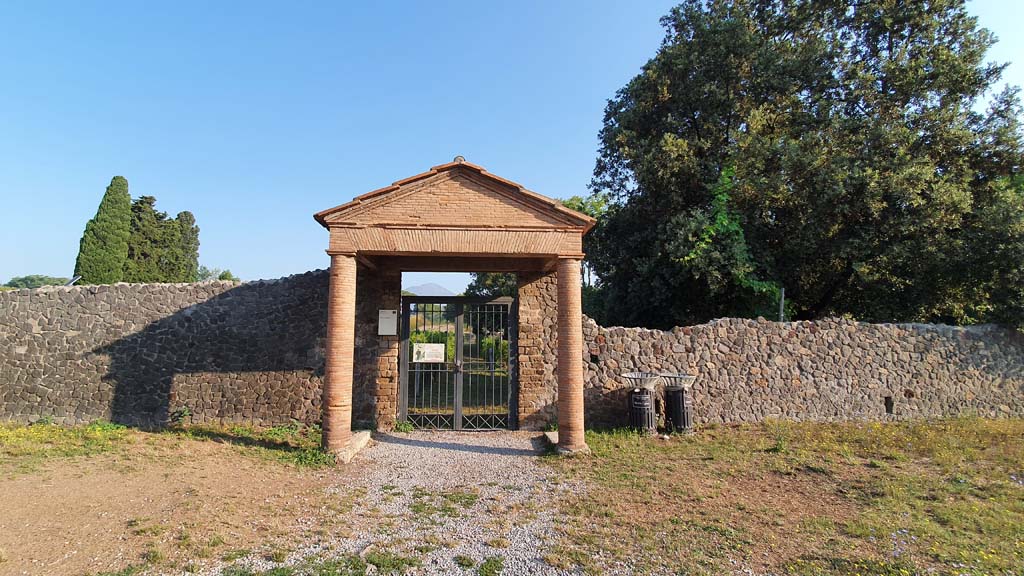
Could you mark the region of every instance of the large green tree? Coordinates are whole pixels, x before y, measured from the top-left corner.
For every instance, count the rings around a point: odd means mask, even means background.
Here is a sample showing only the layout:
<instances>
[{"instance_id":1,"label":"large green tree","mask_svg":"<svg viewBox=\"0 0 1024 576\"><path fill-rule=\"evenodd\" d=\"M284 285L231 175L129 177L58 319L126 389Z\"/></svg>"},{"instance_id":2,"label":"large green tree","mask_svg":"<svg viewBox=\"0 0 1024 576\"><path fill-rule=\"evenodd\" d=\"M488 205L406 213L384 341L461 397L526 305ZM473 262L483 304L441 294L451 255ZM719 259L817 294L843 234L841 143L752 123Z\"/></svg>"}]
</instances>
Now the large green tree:
<instances>
[{"instance_id":1,"label":"large green tree","mask_svg":"<svg viewBox=\"0 0 1024 576\"><path fill-rule=\"evenodd\" d=\"M495 298L505 296L515 296L517 292L517 278L515 273L472 273L470 282L465 291L466 296Z\"/></svg>"},{"instance_id":2,"label":"large green tree","mask_svg":"<svg viewBox=\"0 0 1024 576\"><path fill-rule=\"evenodd\" d=\"M62 277L55 277L43 275L26 275L28 276L15 277L11 278L4 286L10 288L22 289L29 288L36 288L44 286L63 285L67 283L70 279Z\"/></svg>"},{"instance_id":3,"label":"large green tree","mask_svg":"<svg viewBox=\"0 0 1024 576\"><path fill-rule=\"evenodd\" d=\"M230 270L226 269L213 268L209 268L205 266L199 266L196 280L201 282L214 280L231 281L241 281L241 279L233 274ZM407 295L413 295L411 292Z\"/></svg>"},{"instance_id":4,"label":"large green tree","mask_svg":"<svg viewBox=\"0 0 1024 576\"><path fill-rule=\"evenodd\" d=\"M592 189L613 199L609 211L587 242L587 252L605 290L610 322L663 327L721 316L769 314L784 286L792 315L808 318L845 313L861 319L972 322L1019 318L1022 250L1012 234L1021 227L1020 188L1014 179L1023 164L1018 100L1014 89L992 94L1004 67L983 60L994 38L967 14L963 0L923 2L791 0L688 0L662 19L667 34L656 56L608 103Z\"/></svg>"},{"instance_id":5,"label":"large green tree","mask_svg":"<svg viewBox=\"0 0 1024 576\"><path fill-rule=\"evenodd\" d=\"M199 248L199 230L194 216L191 212L185 211L179 213L174 220L167 223L170 228L169 235L172 239L176 237L176 241L172 249L172 263L168 281L181 282L195 282L199 280L198 252Z\"/></svg>"},{"instance_id":6,"label":"large green tree","mask_svg":"<svg viewBox=\"0 0 1024 576\"><path fill-rule=\"evenodd\" d=\"M124 280L129 283L166 282L167 272L171 267L173 256L171 252L176 240L175 235L170 234L166 225L167 213L155 210L156 198L151 196L141 196L132 203L131 233L129 241L129 253L124 269Z\"/></svg>"},{"instance_id":7,"label":"large green tree","mask_svg":"<svg viewBox=\"0 0 1024 576\"><path fill-rule=\"evenodd\" d=\"M106 190L94 218L88 220L80 243L80 247L75 266L74 274L81 277L80 282L84 284L96 284L113 283L122 280L123 271L128 253L128 241L131 223L131 198L129 193L127 180L121 176L115 176Z\"/></svg>"},{"instance_id":8,"label":"large green tree","mask_svg":"<svg viewBox=\"0 0 1024 576\"><path fill-rule=\"evenodd\" d=\"M175 219L169 219L166 213L157 210L155 206L156 200L153 196L141 196L131 204L131 230L128 254L124 269L124 280L128 282L196 282L199 278L198 254L199 242L199 229L191 212L180 212Z\"/></svg>"}]
</instances>

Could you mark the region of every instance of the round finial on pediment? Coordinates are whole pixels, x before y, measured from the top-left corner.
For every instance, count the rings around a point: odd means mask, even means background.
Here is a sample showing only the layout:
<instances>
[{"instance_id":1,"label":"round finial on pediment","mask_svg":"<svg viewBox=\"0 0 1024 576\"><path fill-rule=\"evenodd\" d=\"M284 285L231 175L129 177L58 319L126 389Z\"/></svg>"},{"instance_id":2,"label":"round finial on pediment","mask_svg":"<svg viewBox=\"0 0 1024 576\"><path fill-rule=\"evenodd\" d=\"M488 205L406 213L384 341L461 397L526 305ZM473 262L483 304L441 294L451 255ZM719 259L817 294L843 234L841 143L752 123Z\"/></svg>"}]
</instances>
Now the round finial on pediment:
<instances>
[{"instance_id":1,"label":"round finial on pediment","mask_svg":"<svg viewBox=\"0 0 1024 576\"><path fill-rule=\"evenodd\" d=\"M462 163L466 161L464 156L460 155L457 155L454 159L453 161L457 163Z\"/></svg>"}]
</instances>

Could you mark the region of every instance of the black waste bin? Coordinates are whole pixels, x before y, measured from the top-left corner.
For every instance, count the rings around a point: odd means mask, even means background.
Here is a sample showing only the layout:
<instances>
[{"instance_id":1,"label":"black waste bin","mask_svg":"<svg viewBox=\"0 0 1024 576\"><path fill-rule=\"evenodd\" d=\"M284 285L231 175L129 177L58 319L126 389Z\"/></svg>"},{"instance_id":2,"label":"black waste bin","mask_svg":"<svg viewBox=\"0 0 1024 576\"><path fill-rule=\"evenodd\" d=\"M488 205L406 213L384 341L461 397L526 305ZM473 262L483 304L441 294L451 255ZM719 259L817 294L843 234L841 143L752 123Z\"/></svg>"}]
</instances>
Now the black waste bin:
<instances>
[{"instance_id":1,"label":"black waste bin","mask_svg":"<svg viewBox=\"0 0 1024 576\"><path fill-rule=\"evenodd\" d=\"M629 394L629 427L643 434L655 434L657 430L656 423L655 394L653 390L644 388L633 388Z\"/></svg>"},{"instance_id":2,"label":"black waste bin","mask_svg":"<svg viewBox=\"0 0 1024 576\"><path fill-rule=\"evenodd\" d=\"M666 427L677 432L692 432L694 423L692 396L689 391L696 377L683 374L663 374L662 378L666 381L665 396Z\"/></svg>"},{"instance_id":3,"label":"black waste bin","mask_svg":"<svg viewBox=\"0 0 1024 576\"><path fill-rule=\"evenodd\" d=\"M677 432L688 432L692 431L693 425L693 417L692 402L683 387L666 387L665 391L666 411L666 427Z\"/></svg>"}]
</instances>

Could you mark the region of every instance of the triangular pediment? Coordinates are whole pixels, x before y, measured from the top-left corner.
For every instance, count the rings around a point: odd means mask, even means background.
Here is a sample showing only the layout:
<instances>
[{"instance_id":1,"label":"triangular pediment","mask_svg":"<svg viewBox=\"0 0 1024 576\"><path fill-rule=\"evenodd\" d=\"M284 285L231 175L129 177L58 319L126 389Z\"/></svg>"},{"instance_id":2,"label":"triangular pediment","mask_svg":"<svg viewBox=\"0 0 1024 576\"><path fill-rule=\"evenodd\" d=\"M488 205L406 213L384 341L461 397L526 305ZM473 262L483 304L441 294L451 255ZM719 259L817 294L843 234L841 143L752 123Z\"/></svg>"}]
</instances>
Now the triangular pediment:
<instances>
[{"instance_id":1,"label":"triangular pediment","mask_svg":"<svg viewBox=\"0 0 1024 576\"><path fill-rule=\"evenodd\" d=\"M480 167L465 162L454 162L435 167L430 171L395 183L391 186L357 197L351 202L316 214L316 218L322 225L425 227L503 228L507 227L547 229L581 228L587 231L593 224L593 219L566 208L556 201L527 190L515 183L490 174Z\"/></svg>"}]
</instances>

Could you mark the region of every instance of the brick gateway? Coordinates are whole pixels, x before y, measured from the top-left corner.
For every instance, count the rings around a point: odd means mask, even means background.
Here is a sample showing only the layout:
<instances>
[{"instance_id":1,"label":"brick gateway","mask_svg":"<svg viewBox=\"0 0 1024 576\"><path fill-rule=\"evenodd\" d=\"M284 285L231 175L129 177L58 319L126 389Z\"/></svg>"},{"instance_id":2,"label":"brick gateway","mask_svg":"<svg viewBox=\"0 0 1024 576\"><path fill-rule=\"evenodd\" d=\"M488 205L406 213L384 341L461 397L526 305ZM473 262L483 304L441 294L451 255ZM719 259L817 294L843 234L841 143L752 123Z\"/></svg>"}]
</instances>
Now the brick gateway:
<instances>
[{"instance_id":1,"label":"brick gateway","mask_svg":"<svg viewBox=\"0 0 1024 576\"><path fill-rule=\"evenodd\" d=\"M530 395L544 388L544 374L538 354L543 346L535 338L543 333L543 327L531 324L554 313L557 320L557 419L561 452L586 451L583 433L584 399L583 343L581 295L582 236L596 224L593 219L457 157L454 161L357 197L346 204L317 213L314 218L329 231L330 279L322 411L324 449L345 455L352 441L353 381L373 381L377 426L392 426L399 411L399 337L394 331L380 330L381 312L396 310L400 304L400 279L402 271L515 272L520 279L519 318L527 337L519 339L512 369L518 376L514 421L531 420L531 408L537 406ZM555 281L557 302L531 297L530 284ZM460 413L452 425L464 420Z\"/></svg>"}]
</instances>

